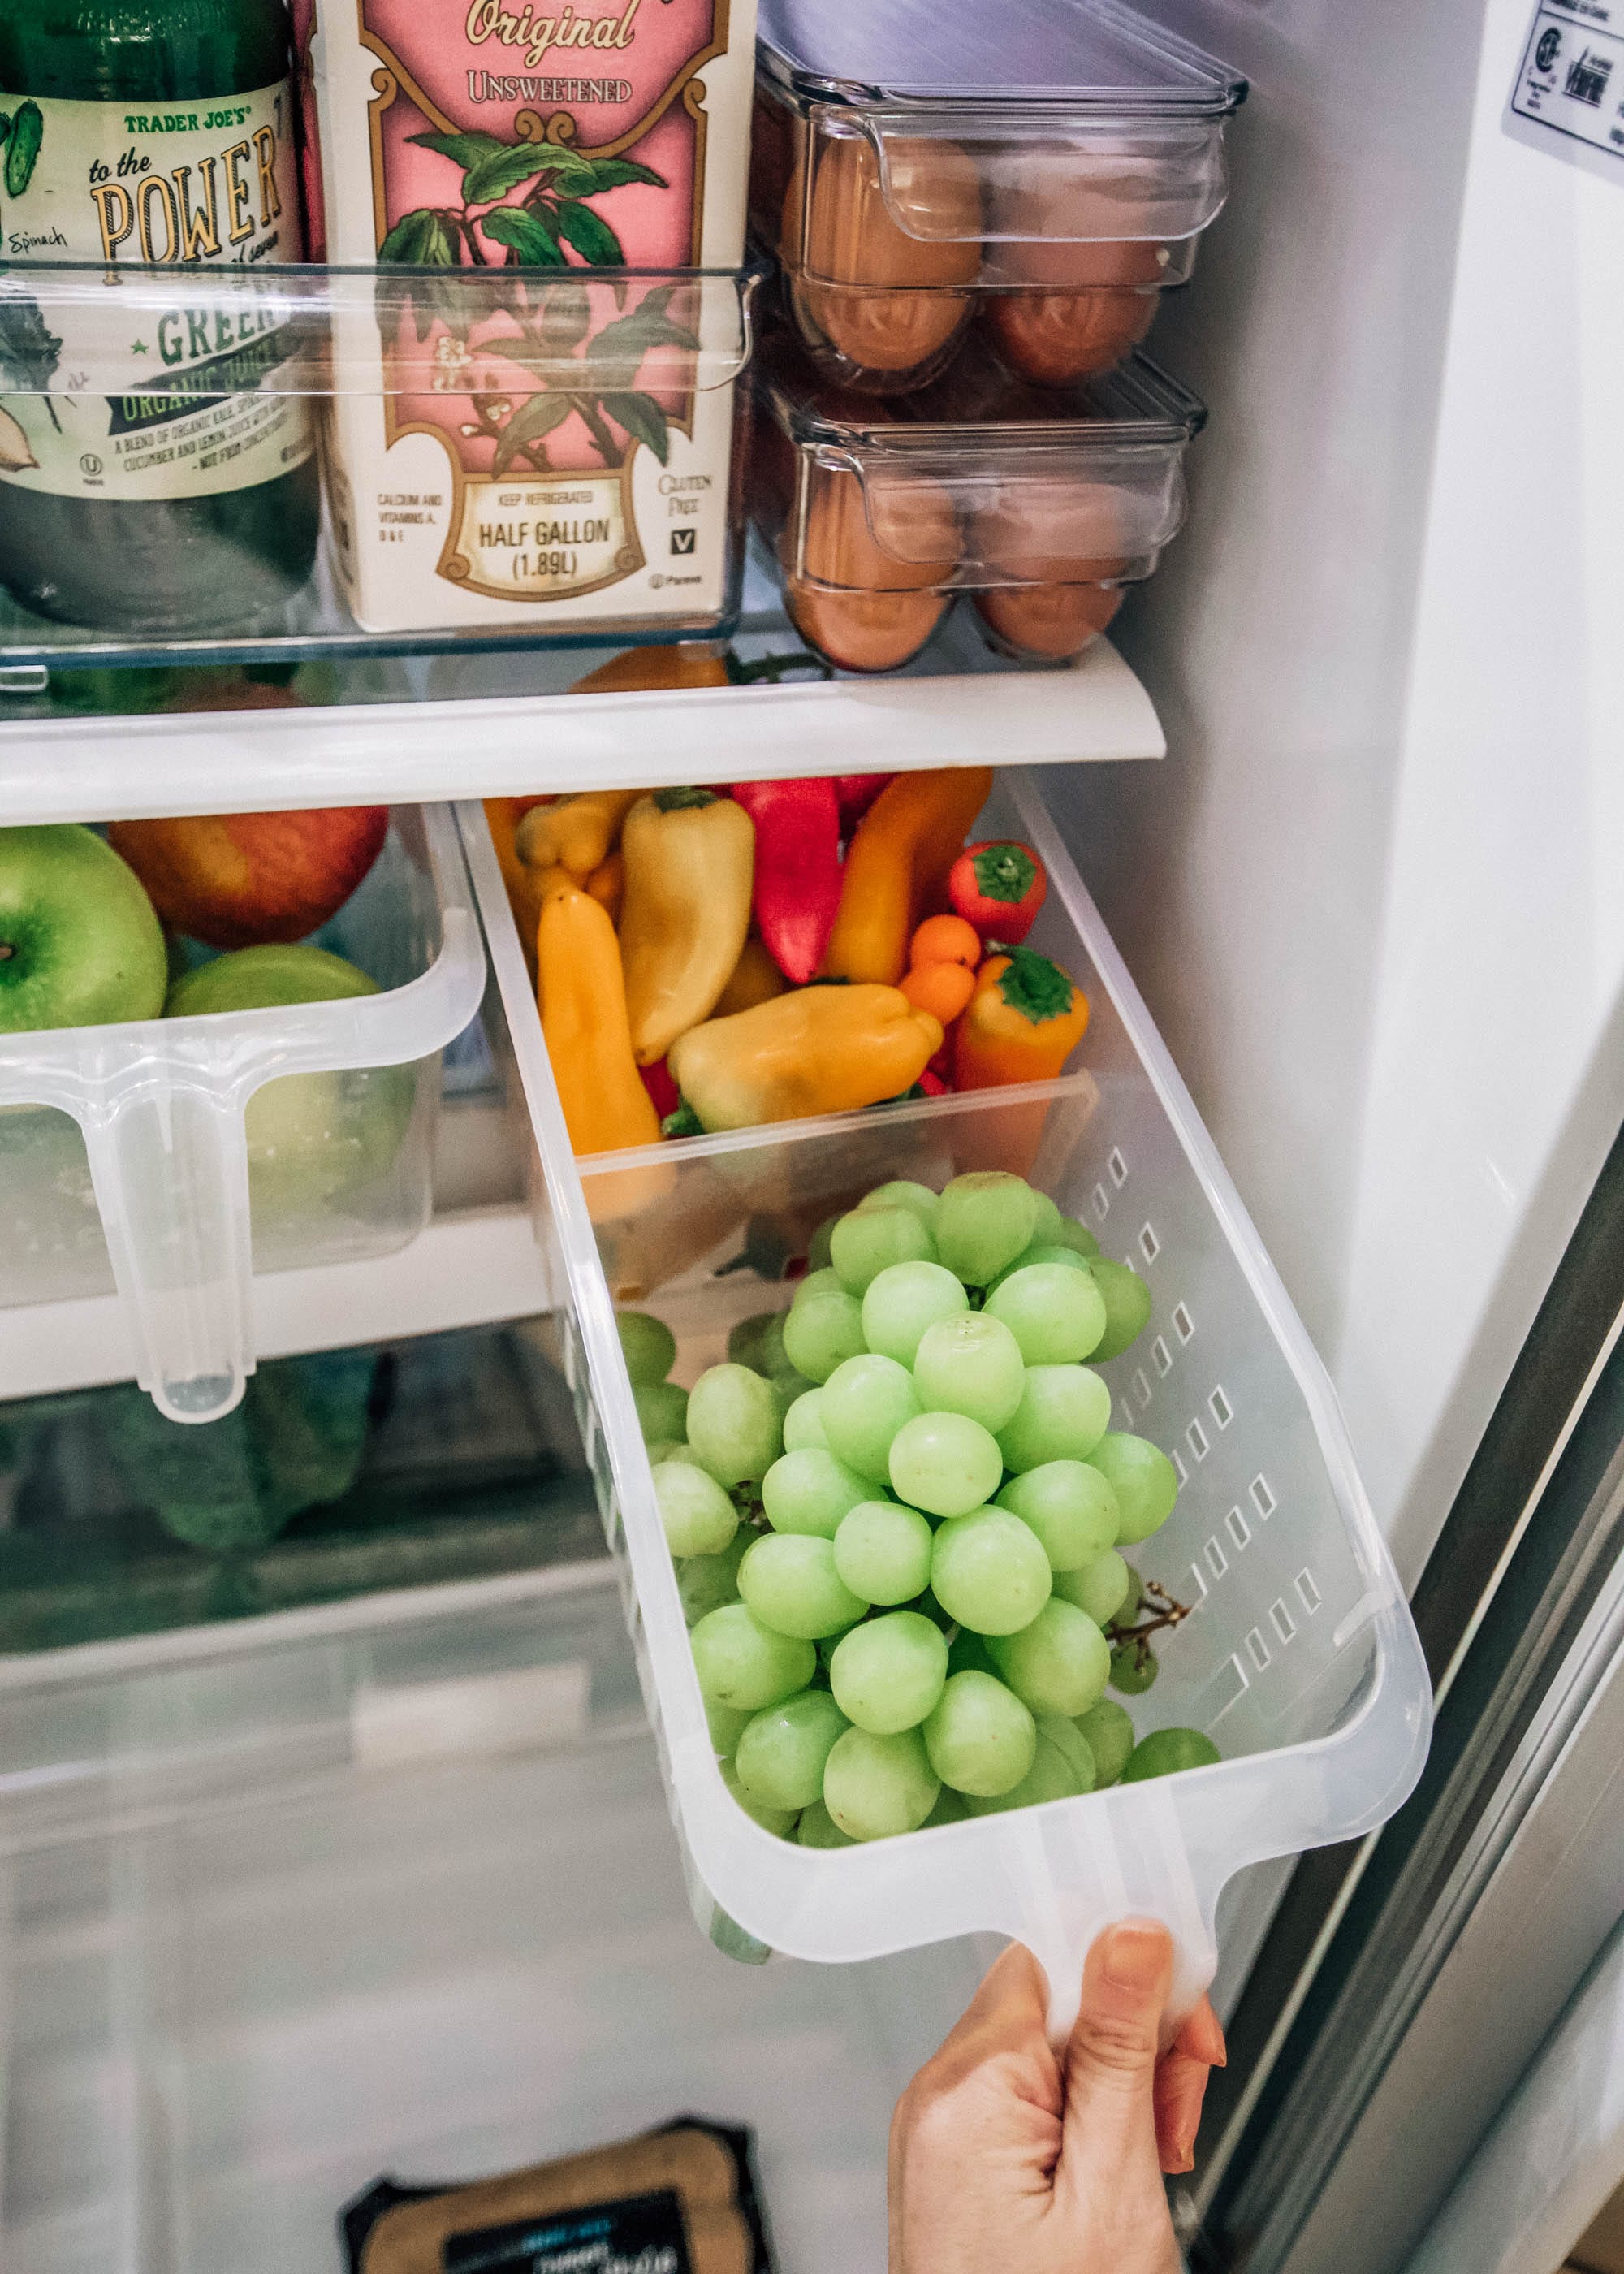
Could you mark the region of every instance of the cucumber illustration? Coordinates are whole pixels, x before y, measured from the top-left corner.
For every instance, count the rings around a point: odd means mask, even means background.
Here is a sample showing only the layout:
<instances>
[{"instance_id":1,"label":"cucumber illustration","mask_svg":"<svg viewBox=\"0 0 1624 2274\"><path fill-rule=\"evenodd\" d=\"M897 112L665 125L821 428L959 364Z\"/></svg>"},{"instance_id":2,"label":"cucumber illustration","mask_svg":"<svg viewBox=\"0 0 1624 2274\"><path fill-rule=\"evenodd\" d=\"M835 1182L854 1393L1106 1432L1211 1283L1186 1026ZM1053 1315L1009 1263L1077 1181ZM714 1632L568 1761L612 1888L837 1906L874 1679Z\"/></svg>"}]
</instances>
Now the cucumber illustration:
<instances>
[{"instance_id":1,"label":"cucumber illustration","mask_svg":"<svg viewBox=\"0 0 1624 2274\"><path fill-rule=\"evenodd\" d=\"M6 192L13 199L24 196L29 185L42 144L44 127L43 116L38 104L30 99L20 106L11 124L5 146L4 178Z\"/></svg>"}]
</instances>

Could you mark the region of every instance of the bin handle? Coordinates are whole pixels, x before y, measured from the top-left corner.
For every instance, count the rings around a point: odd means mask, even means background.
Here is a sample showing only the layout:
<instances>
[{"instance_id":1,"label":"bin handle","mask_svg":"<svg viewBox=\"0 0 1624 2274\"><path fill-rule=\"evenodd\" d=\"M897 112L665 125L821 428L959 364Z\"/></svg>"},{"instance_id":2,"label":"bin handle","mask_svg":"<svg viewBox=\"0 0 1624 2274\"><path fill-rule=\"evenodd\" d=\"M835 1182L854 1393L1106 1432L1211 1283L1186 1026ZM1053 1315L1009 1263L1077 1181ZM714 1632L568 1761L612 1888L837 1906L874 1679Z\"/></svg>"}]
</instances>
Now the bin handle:
<instances>
[{"instance_id":1,"label":"bin handle","mask_svg":"<svg viewBox=\"0 0 1624 2274\"><path fill-rule=\"evenodd\" d=\"M124 1316L134 1344L136 1380L168 1419L184 1425L221 1419L241 1402L255 1364L251 1310L252 1269L247 1148L241 1088L176 1084L159 1080L120 1089L97 1107L78 1109L92 1180Z\"/></svg>"}]
</instances>

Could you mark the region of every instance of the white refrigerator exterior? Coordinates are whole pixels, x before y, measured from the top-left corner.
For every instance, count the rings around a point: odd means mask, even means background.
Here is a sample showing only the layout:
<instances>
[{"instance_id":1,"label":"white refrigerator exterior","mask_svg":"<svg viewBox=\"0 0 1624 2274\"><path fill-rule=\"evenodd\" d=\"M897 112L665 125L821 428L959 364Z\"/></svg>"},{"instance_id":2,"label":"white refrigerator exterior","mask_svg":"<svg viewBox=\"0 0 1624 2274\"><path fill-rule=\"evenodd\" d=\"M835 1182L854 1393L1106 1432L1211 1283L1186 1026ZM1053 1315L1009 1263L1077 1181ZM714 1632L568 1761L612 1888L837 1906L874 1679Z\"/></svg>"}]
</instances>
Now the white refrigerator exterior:
<instances>
[{"instance_id":1,"label":"white refrigerator exterior","mask_svg":"<svg viewBox=\"0 0 1624 2274\"><path fill-rule=\"evenodd\" d=\"M1167 311L1155 345L1212 403L1212 425L1193 460L1191 528L1124 626L1121 644L1158 702L1169 740L1165 766L1071 773L1053 786L1084 870L1340 1389L1369 1488L1409 1584L1423 1563L1624 1111L1624 730L1617 669L1624 604L1624 454L1617 442L1624 333L1624 161L1589 170L1560 136L1505 123L1532 0L1437 0L1428 8L1153 0L1153 11L1247 72L1253 91L1231 137L1236 180L1196 286Z\"/></svg>"}]
</instances>

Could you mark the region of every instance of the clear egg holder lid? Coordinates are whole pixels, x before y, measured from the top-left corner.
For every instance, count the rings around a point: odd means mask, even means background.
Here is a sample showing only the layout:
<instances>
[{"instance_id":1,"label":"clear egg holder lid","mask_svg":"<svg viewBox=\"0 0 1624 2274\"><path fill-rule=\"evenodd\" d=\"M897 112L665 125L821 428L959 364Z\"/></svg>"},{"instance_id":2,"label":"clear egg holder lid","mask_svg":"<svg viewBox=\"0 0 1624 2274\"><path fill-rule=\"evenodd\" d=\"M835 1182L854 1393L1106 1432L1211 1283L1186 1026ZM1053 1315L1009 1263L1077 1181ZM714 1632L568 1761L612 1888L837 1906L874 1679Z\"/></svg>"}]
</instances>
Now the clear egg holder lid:
<instances>
[{"instance_id":1,"label":"clear egg holder lid","mask_svg":"<svg viewBox=\"0 0 1624 2274\"><path fill-rule=\"evenodd\" d=\"M930 245L982 241L981 289L1116 285L1155 290L1188 278L1195 239L1221 211L1227 192L1222 128L1248 93L1245 79L1197 47L1112 0L1007 0L1004 6L960 11L949 25L929 0L877 0L861 10L830 11L808 0L760 0L758 127L774 113L810 145L799 227L787 216L784 257L801 274L834 282L862 282L834 275L815 257L816 169L832 142L858 137L871 148L886 211L903 235ZM920 144L950 142L973 164L981 189L979 219L959 197L934 197ZM1086 256L1059 250L1100 244L1157 245L1164 255L1132 274L1094 273ZM788 187L793 160L778 169L757 163L756 226L777 238L781 217L761 209ZM1043 245L1036 273L1014 248Z\"/></svg>"},{"instance_id":2,"label":"clear egg holder lid","mask_svg":"<svg viewBox=\"0 0 1624 2274\"><path fill-rule=\"evenodd\" d=\"M1064 394L1008 380L988 355L972 347L944 379L911 396L881 403L825 385L782 348L766 351L756 369L758 520L786 571L830 591L874 590L873 582L835 575L842 544L826 519L860 508L865 533L908 589L982 590L1066 584L1116 585L1147 578L1185 517L1184 452L1207 418L1202 401L1144 355ZM944 575L944 542L954 558Z\"/></svg>"}]
</instances>

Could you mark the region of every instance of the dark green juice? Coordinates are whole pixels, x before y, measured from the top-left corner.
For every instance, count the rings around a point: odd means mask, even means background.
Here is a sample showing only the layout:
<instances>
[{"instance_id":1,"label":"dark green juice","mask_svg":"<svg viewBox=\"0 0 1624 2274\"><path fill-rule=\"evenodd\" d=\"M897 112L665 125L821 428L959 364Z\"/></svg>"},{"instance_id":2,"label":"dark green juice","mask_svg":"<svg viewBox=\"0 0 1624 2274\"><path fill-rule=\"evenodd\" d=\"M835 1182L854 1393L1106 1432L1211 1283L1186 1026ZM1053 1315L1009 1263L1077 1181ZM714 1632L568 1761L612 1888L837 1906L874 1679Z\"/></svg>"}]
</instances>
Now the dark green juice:
<instances>
[{"instance_id":1,"label":"dark green juice","mask_svg":"<svg viewBox=\"0 0 1624 2274\"><path fill-rule=\"evenodd\" d=\"M25 605L54 618L134 636L181 636L250 625L277 609L309 576L315 555L320 505L311 403L257 389L284 354L283 331L253 272L303 257L285 0L0 0L0 578ZM105 288L62 310L29 295L26 264L104 263ZM117 275L128 263L174 268L173 295L131 313ZM199 264L242 280L229 304L186 288ZM102 381L93 392L75 367Z\"/></svg>"}]
</instances>

